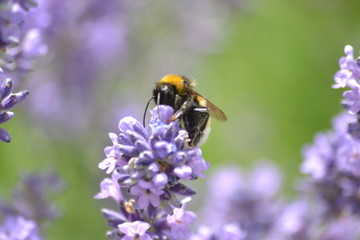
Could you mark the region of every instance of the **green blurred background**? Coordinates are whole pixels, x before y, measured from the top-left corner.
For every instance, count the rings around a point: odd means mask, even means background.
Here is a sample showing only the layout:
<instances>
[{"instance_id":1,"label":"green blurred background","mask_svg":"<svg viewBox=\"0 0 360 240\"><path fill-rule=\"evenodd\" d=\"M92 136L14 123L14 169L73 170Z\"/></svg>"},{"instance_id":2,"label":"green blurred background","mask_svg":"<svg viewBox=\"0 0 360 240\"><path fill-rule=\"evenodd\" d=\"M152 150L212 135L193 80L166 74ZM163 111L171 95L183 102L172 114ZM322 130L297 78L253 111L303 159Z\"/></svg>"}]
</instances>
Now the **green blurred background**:
<instances>
[{"instance_id":1,"label":"green blurred background","mask_svg":"<svg viewBox=\"0 0 360 240\"><path fill-rule=\"evenodd\" d=\"M174 66L166 73L180 73L198 80L197 90L227 113L229 121L224 124L212 120L212 132L207 143L202 147L204 158L212 164L209 174L218 166L232 164L247 168L256 160L268 159L278 164L285 173L284 191L291 195L294 182L299 176L299 166L302 160L301 151L304 144L311 142L315 133L331 128L331 118L341 111L340 103L342 91L331 89L334 74L339 69L338 60L343 54L343 49L346 44L352 44L357 52L359 48L360 32L358 11L360 7L360 1L343 1L309 0L297 1L275 0L243 0L240 5L223 21L221 42L215 50L197 59L196 68L184 73L180 63L174 62ZM54 199L62 212L62 217L52 223L46 231L48 239L94 239L105 239L106 224L101 215L100 208L112 205L103 200L94 200L93 196L99 191L99 183L106 174L97 168L97 164L104 158L103 147L110 144L107 133L116 130L117 122L100 131L89 131L74 142L50 137L41 125L30 122L24 110L28 107L26 101L15 109L16 117L4 126L13 137L13 143L0 145L2 159L0 168L1 182L1 195L8 199L21 173L55 169L66 184L66 190ZM126 81L126 88L120 83L109 86L117 94L121 95L130 90L137 92L117 104L120 108L135 101L139 109L129 109L123 115L132 115L140 120L146 102L149 98L155 82L163 76L159 73L156 79L147 79L146 74L141 75L141 66L136 66L140 69L133 76L142 76L145 80L139 88L139 82ZM143 31L139 38L156 38L162 35L161 31L177 31L166 27L166 20L172 16L168 11L160 12L160 16L146 18L146 26L154 24L152 31ZM158 19L162 19L162 26L157 30L156 26ZM158 55L168 54L159 48ZM142 64L150 64L143 61L138 61ZM127 79L133 78L130 72ZM116 70L112 74L116 76Z\"/></svg>"}]
</instances>

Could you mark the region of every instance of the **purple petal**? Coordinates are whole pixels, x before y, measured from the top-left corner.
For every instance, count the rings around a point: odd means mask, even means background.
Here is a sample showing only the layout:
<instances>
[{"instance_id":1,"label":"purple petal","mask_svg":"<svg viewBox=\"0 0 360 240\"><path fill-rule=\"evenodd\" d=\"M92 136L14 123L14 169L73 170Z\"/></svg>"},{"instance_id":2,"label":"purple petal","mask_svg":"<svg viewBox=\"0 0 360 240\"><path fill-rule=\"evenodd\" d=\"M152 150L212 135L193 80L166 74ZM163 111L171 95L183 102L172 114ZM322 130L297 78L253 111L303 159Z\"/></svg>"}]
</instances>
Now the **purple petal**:
<instances>
[{"instance_id":1,"label":"purple petal","mask_svg":"<svg viewBox=\"0 0 360 240\"><path fill-rule=\"evenodd\" d=\"M0 129L0 140L4 142L9 143L11 141L11 137L6 130L5 130L1 128Z\"/></svg>"},{"instance_id":2,"label":"purple petal","mask_svg":"<svg viewBox=\"0 0 360 240\"><path fill-rule=\"evenodd\" d=\"M14 113L13 112L5 111L0 111L0 124L4 123L10 120L14 115Z\"/></svg>"},{"instance_id":3,"label":"purple petal","mask_svg":"<svg viewBox=\"0 0 360 240\"><path fill-rule=\"evenodd\" d=\"M29 93L29 91L25 90L17 93L12 93L6 97L1 101L1 105L2 109L6 110L11 108L18 103L24 100Z\"/></svg>"},{"instance_id":4,"label":"purple petal","mask_svg":"<svg viewBox=\"0 0 360 240\"><path fill-rule=\"evenodd\" d=\"M11 93L12 87L13 83L12 85L12 80L9 78L6 79L1 83L0 88L0 99L2 99L9 95Z\"/></svg>"}]
</instances>

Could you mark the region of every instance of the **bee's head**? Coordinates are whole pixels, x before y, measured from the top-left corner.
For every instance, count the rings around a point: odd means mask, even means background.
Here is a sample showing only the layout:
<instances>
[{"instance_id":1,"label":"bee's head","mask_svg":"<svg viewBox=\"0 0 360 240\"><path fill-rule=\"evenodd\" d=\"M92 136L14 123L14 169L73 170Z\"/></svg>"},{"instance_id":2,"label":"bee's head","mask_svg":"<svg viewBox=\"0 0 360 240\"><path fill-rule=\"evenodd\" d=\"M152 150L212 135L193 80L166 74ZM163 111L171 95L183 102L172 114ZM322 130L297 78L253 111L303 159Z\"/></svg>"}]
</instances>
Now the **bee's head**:
<instances>
[{"instance_id":1,"label":"bee's head","mask_svg":"<svg viewBox=\"0 0 360 240\"><path fill-rule=\"evenodd\" d=\"M158 82L156 85L156 86L153 91L153 97L156 105L162 104L164 105L168 105L174 108L175 107L176 93L177 93L176 88L175 86L169 83L162 83Z\"/></svg>"}]
</instances>

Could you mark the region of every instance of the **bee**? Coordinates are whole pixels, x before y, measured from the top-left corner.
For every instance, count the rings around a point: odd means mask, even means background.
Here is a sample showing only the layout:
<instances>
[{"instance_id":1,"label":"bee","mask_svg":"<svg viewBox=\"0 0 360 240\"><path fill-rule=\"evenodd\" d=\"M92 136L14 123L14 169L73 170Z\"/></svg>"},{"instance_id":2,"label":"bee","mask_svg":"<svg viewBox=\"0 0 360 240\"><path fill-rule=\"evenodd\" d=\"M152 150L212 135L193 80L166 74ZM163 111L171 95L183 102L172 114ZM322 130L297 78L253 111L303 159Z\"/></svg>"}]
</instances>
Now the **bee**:
<instances>
[{"instance_id":1,"label":"bee","mask_svg":"<svg viewBox=\"0 0 360 240\"><path fill-rule=\"evenodd\" d=\"M174 109L174 113L170 121L180 119L181 126L186 129L189 135L190 145L191 147L200 146L206 141L210 131L210 117L212 117L223 122L227 121L227 118L223 111L216 106L204 97L194 90L195 82L184 76L175 75L171 75L167 75L157 82L155 87L153 90L153 97L152 97L157 105L161 104L170 106Z\"/></svg>"}]
</instances>

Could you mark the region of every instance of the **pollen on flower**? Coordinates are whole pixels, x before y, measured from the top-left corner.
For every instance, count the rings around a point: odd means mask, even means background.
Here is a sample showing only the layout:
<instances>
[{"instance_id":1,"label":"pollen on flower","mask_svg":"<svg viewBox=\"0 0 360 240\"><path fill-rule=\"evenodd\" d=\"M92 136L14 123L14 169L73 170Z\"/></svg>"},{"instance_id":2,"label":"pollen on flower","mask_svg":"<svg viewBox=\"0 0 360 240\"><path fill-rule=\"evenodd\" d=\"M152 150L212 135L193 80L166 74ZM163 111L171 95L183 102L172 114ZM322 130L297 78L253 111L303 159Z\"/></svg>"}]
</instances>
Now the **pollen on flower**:
<instances>
[{"instance_id":1,"label":"pollen on flower","mask_svg":"<svg viewBox=\"0 0 360 240\"><path fill-rule=\"evenodd\" d=\"M124 206L125 204L125 209L127 213L134 213L135 211L134 205L135 201L134 199L130 199L129 201L125 201Z\"/></svg>"}]
</instances>

